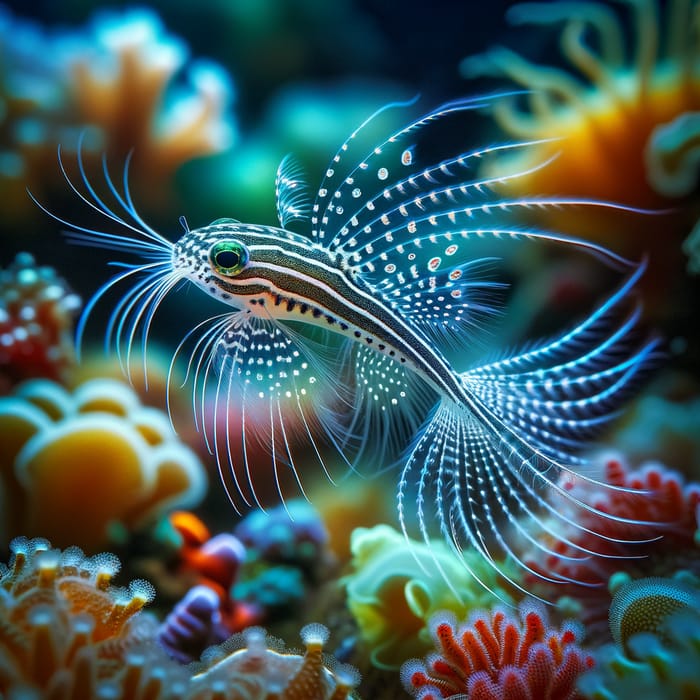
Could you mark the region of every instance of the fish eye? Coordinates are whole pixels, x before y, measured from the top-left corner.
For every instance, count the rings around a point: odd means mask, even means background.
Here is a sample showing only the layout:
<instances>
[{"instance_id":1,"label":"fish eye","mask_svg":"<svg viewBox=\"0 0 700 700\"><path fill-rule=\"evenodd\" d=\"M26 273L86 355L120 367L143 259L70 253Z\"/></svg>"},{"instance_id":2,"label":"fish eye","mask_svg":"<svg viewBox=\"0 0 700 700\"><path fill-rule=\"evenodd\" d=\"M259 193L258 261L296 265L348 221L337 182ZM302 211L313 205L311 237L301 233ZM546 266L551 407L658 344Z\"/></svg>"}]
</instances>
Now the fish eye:
<instances>
[{"instance_id":1,"label":"fish eye","mask_svg":"<svg viewBox=\"0 0 700 700\"><path fill-rule=\"evenodd\" d=\"M240 273L246 265L249 259L249 253L247 248L243 244L238 241L221 241L213 246L210 251L209 256L210 261L215 271L221 275L230 276L234 276Z\"/></svg>"}]
</instances>

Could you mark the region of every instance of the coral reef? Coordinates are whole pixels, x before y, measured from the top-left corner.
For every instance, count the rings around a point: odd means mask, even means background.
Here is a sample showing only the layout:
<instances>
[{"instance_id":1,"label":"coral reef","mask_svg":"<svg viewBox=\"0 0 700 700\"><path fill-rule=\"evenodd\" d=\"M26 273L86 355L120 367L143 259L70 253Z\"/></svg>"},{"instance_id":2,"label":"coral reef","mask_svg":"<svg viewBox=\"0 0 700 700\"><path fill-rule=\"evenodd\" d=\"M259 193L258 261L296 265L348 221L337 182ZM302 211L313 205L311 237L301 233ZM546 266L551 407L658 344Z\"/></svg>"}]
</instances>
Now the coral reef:
<instances>
[{"instance_id":1,"label":"coral reef","mask_svg":"<svg viewBox=\"0 0 700 700\"><path fill-rule=\"evenodd\" d=\"M649 253L648 289L660 290L680 283L683 264L681 242L698 219L697 174L698 151L697 144L700 85L698 78L698 41L694 26L697 2L628 2L624 16L603 2L558 2L518 4L508 10L508 19L515 25L562 25L559 35L561 49L567 68L536 64L516 52L502 46L464 60L460 68L465 76L486 75L504 76L525 88L525 95L506 94L494 102L493 115L507 133L519 139L540 141L517 156L495 159L485 166L485 174L494 176L517 172L525 173L504 186L506 190L557 196L565 195L608 201L660 211L656 216L636 215L594 208L532 213L537 222L599 240L634 258L642 251ZM688 304L682 296L675 305L664 305L658 294L647 293L647 304L669 315L688 311ZM661 227L668 235L657 235ZM619 164L625 163L622 177Z\"/></svg>"},{"instance_id":2,"label":"coral reef","mask_svg":"<svg viewBox=\"0 0 700 700\"><path fill-rule=\"evenodd\" d=\"M86 382L71 394L54 382L38 378L18 385L12 395L0 399L0 443L4 457L0 470L0 494L2 498L0 535L5 542L19 533L34 536L48 531L59 547L77 543L86 551L95 552L108 542L152 521L170 508L198 503L205 493L206 477L202 464L192 451L177 439L166 417L160 411L142 406L133 390L120 382L105 379Z\"/></svg>"},{"instance_id":3,"label":"coral reef","mask_svg":"<svg viewBox=\"0 0 700 700\"><path fill-rule=\"evenodd\" d=\"M632 636L628 642L629 656L615 645L605 645L595 653L595 668L580 677L578 688L588 700L620 700L628 698L653 698L657 700L680 700L700 697L700 616L696 610L683 609L666 618L661 629L663 637L646 631Z\"/></svg>"},{"instance_id":4,"label":"coral reef","mask_svg":"<svg viewBox=\"0 0 700 700\"><path fill-rule=\"evenodd\" d=\"M12 542L12 558L8 566L0 565L0 696L15 697L14 693L34 691L42 697L95 698L98 680L118 674L128 651L140 646L148 631L134 624L136 615L153 597L154 591L146 581L133 581L128 589L113 588L112 581L120 566L117 558L106 553L87 559L77 547L71 547L62 552L51 548L46 540L19 538Z\"/></svg>"},{"instance_id":5,"label":"coral reef","mask_svg":"<svg viewBox=\"0 0 700 700\"><path fill-rule=\"evenodd\" d=\"M6 393L12 385L22 380L37 377L43 377L56 380L63 379L74 361L74 349L71 335L74 319L81 306L80 299L50 266L37 266L32 254L20 253L9 266L0 270L0 393Z\"/></svg>"},{"instance_id":6,"label":"coral reef","mask_svg":"<svg viewBox=\"0 0 700 700\"><path fill-rule=\"evenodd\" d=\"M74 148L78 133L89 127L85 145L92 154L106 153L120 166L133 148L134 156L134 190L147 192L152 200L158 190L163 193L174 171L188 159L224 150L232 144L237 129L231 111L233 92L231 80L223 68L208 61L189 62L185 42L167 33L157 13L147 8L98 12L85 28L51 33L34 21L16 18L3 8L0 12L0 67L0 96L5 106L0 121L0 190L5 200L12 198L13 204L6 214L17 220L26 215L31 202L24 192L26 186L43 201L60 172L56 164L56 144ZM186 82L178 79L186 71Z\"/></svg>"},{"instance_id":7,"label":"coral reef","mask_svg":"<svg viewBox=\"0 0 700 700\"><path fill-rule=\"evenodd\" d=\"M471 610L491 605L499 599L512 602L512 595L493 569L478 556L465 552L466 565L441 541L432 541L428 544L410 540L386 524L369 529L359 528L352 533L351 542L353 571L344 578L347 594L347 603L359 626L362 640L373 666L384 669L397 669L408 657L425 654L432 645L427 622L439 610L448 610L463 618ZM516 571L508 574L517 577Z\"/></svg>"},{"instance_id":8,"label":"coral reef","mask_svg":"<svg viewBox=\"0 0 700 700\"><path fill-rule=\"evenodd\" d=\"M610 600L607 584L612 575L623 569L636 579L653 575L666 576L682 568L696 572L700 571L700 554L697 547L698 520L700 500L700 484L686 482L681 475L657 463L648 463L635 470L631 469L617 456L600 457L605 467L604 481L620 490L599 489L594 482L566 475L561 485L582 501L611 516L607 518L588 511L566 535L570 544L555 544L555 554L533 559L529 562L533 569L554 579L551 584L532 579L533 590L549 598L553 596L577 601L578 611L588 626L606 619ZM632 534L638 537L640 543L623 545L619 541L633 539ZM649 523L631 529L628 519ZM588 557L586 551L600 552L603 557ZM596 537L592 532L601 533L605 538Z\"/></svg>"},{"instance_id":9,"label":"coral reef","mask_svg":"<svg viewBox=\"0 0 700 700\"><path fill-rule=\"evenodd\" d=\"M580 644L582 633L578 623L565 622L560 629L550 626L544 607L527 602L520 605L517 617L499 606L492 611L474 611L466 624L458 625L453 616L441 613L431 618L430 627L437 652L428 656L425 662L414 659L404 664L401 673L405 688L412 696L421 700L437 700L450 697L467 697L482 700L573 700L581 697L575 686L580 674L594 665L593 658L582 650Z\"/></svg>"},{"instance_id":10,"label":"coral reef","mask_svg":"<svg viewBox=\"0 0 700 700\"><path fill-rule=\"evenodd\" d=\"M305 653L301 655L287 652L279 641L268 637L262 629L254 627L232 638L223 645L210 649L202 659L205 668L197 673L192 680L192 687L195 695L200 688L210 688L229 693L225 696L234 700L248 698L267 700L282 698L289 700L343 700L353 697L352 691L359 681L359 676L354 668L336 663L329 657L324 657L323 648L328 639L329 632L323 625L312 623L302 628L300 635L305 646Z\"/></svg>"}]
</instances>

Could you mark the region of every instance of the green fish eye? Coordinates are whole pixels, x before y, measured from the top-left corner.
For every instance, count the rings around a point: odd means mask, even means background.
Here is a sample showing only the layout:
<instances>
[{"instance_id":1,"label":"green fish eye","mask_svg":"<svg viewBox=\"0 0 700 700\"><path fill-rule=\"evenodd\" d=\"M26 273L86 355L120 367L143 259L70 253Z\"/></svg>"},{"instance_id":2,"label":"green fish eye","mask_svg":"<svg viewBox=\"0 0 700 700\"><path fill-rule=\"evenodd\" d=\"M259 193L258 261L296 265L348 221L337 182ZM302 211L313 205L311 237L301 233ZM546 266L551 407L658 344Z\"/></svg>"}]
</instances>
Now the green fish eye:
<instances>
[{"instance_id":1,"label":"green fish eye","mask_svg":"<svg viewBox=\"0 0 700 700\"><path fill-rule=\"evenodd\" d=\"M217 273L227 276L234 276L238 274L243 270L249 259L249 253L246 247L241 243L237 241L223 241L214 245L211 250L209 256L212 266Z\"/></svg>"}]
</instances>

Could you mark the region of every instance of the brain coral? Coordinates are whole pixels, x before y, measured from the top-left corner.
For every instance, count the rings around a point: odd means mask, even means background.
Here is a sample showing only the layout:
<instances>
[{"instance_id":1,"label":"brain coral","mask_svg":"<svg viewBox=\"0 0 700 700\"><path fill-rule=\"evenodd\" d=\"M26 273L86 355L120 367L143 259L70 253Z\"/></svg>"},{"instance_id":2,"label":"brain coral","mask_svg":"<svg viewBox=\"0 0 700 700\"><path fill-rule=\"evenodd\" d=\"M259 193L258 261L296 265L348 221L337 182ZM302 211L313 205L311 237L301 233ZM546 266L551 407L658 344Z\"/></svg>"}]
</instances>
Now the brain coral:
<instances>
[{"instance_id":1,"label":"brain coral","mask_svg":"<svg viewBox=\"0 0 700 700\"><path fill-rule=\"evenodd\" d=\"M354 571L345 578L348 606L359 626L362 639L369 652L371 663L378 668L396 669L408 658L426 653L432 644L427 622L438 610L448 610L463 617L471 610L493 604L498 598L511 602L511 596L493 570L478 557L465 552L466 565L441 541L431 541L429 545L408 539L388 525L379 525L371 529L359 528L352 532L351 543ZM494 593L483 587L488 586Z\"/></svg>"},{"instance_id":2,"label":"brain coral","mask_svg":"<svg viewBox=\"0 0 700 700\"><path fill-rule=\"evenodd\" d=\"M160 411L142 406L133 390L118 381L99 379L84 383L71 394L57 384L47 380L32 380L19 385L11 396L0 398L0 450L4 456L0 469L0 535L4 541L19 533L34 536L48 531L59 546L77 543L86 550L96 551L113 537L146 523L171 507L196 504L204 496L206 476L200 461L192 451L178 440L166 417Z\"/></svg>"}]
</instances>

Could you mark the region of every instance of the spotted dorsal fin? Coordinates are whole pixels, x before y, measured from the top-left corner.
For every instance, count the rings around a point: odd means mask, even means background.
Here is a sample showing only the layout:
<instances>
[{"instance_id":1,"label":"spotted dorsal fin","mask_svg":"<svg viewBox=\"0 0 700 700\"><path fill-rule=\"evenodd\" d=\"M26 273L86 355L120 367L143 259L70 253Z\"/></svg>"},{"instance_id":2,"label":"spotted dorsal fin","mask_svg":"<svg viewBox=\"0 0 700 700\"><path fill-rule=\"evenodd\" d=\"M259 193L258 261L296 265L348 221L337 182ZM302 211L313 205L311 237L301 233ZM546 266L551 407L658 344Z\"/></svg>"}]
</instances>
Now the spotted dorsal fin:
<instances>
[{"instance_id":1,"label":"spotted dorsal fin","mask_svg":"<svg viewBox=\"0 0 700 700\"><path fill-rule=\"evenodd\" d=\"M288 155L283 158L278 168L275 183L277 213L281 227L285 229L291 221L307 219L310 207L310 200L307 184L304 179L302 168L293 156Z\"/></svg>"}]
</instances>

